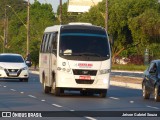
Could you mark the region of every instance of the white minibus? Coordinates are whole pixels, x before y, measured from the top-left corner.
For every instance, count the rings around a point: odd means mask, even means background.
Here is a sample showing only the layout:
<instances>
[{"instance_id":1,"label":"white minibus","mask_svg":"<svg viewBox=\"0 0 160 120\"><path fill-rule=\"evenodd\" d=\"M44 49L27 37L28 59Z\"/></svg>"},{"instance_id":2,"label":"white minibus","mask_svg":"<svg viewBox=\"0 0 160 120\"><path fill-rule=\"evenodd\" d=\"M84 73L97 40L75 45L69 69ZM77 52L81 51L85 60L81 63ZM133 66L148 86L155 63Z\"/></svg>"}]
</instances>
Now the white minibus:
<instances>
[{"instance_id":1,"label":"white minibus","mask_svg":"<svg viewBox=\"0 0 160 120\"><path fill-rule=\"evenodd\" d=\"M105 97L109 88L110 81L111 63L111 51L108 37L107 33L104 28L87 23L71 23L66 25L57 25L49 27L45 29L41 45L39 59L39 68L40 82L42 83L45 93L53 93L57 96L62 95L65 90L76 90L80 91L80 93L84 95L92 93L93 94L97 94L101 97Z\"/></svg>"}]
</instances>

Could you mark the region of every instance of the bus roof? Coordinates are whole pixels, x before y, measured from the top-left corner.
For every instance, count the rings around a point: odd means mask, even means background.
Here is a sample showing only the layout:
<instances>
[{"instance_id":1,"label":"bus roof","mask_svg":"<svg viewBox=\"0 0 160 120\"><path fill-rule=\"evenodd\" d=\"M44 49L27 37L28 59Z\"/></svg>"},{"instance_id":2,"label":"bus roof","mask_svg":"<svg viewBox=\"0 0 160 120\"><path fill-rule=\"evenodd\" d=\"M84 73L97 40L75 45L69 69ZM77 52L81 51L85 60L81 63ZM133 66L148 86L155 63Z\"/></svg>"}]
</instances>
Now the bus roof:
<instances>
[{"instance_id":1,"label":"bus roof","mask_svg":"<svg viewBox=\"0 0 160 120\"><path fill-rule=\"evenodd\" d=\"M64 26L64 27L68 27L71 26L69 27L75 26L79 27L78 26L84 27L88 27L89 28L90 27L95 28L99 28L104 29L102 27L93 25L90 23L83 23L77 22L79 23L71 23L64 25L57 25L51 26L46 28L44 32L53 32L60 31L60 28Z\"/></svg>"},{"instance_id":2,"label":"bus roof","mask_svg":"<svg viewBox=\"0 0 160 120\"><path fill-rule=\"evenodd\" d=\"M55 25L53 26L47 27L44 32L50 32L59 31L59 30L62 25Z\"/></svg>"}]
</instances>

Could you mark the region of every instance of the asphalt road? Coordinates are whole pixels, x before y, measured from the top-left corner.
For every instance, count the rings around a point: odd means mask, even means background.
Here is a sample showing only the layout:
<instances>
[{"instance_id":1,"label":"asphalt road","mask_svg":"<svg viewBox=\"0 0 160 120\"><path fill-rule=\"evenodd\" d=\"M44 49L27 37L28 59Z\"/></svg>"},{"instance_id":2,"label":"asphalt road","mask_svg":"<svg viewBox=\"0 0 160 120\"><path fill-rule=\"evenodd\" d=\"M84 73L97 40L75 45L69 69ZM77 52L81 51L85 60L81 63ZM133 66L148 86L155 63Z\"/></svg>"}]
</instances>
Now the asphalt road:
<instances>
[{"instance_id":1,"label":"asphalt road","mask_svg":"<svg viewBox=\"0 0 160 120\"><path fill-rule=\"evenodd\" d=\"M143 76L143 72L140 72L136 71L138 72L128 71L120 71L112 70L111 75L112 76L124 76L131 77L135 78L133 77L138 78L143 78L144 74Z\"/></svg>"},{"instance_id":2,"label":"asphalt road","mask_svg":"<svg viewBox=\"0 0 160 120\"><path fill-rule=\"evenodd\" d=\"M77 111L113 111L113 114L117 112L118 111L122 111L126 112L131 111L137 112L138 111L144 111L148 112L153 111L160 111L160 103L154 101L153 97L150 98L152 99L147 100L143 100L142 95L142 91L140 90L126 88L120 87L110 86L108 93L106 98L99 98L98 95L90 96L82 96L79 92L71 91L65 91L65 95L64 95L60 97L55 97L54 95L50 94L44 94L42 88L42 87L39 81L39 76L34 74L31 74L29 81L30 82L20 82L17 80L0 80L0 111L68 111L75 112L73 116L72 119L91 120L96 120L105 119L103 116L99 117L89 113L85 112L84 116L78 117L80 113L76 113ZM146 119L150 119L150 117L143 117L146 120ZM71 119L71 118L63 116L67 119ZM59 118L59 117L55 119L63 119L65 118ZM134 118L137 120L142 117L138 117L139 118ZM113 115L110 119L114 119ZM123 119L127 119L128 117L126 118L122 117ZM153 120L157 118L155 116ZM105 113L102 114L108 114L107 112ZM124 112L119 112L122 113ZM73 113L68 113L71 114Z\"/></svg>"}]
</instances>

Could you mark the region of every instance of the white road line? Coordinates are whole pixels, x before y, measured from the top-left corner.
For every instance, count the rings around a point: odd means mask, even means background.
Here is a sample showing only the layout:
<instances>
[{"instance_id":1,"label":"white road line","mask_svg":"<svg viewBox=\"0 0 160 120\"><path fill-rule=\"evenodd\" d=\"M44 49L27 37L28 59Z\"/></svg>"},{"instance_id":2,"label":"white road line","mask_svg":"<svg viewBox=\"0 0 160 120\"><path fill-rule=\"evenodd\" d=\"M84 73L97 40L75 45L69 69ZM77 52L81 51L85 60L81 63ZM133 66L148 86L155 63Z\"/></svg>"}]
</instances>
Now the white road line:
<instances>
[{"instance_id":1,"label":"white road line","mask_svg":"<svg viewBox=\"0 0 160 120\"><path fill-rule=\"evenodd\" d=\"M59 107L63 107L57 104L51 104L54 106Z\"/></svg>"},{"instance_id":2,"label":"white road line","mask_svg":"<svg viewBox=\"0 0 160 120\"><path fill-rule=\"evenodd\" d=\"M29 97L36 98L36 97L32 95L28 95Z\"/></svg>"},{"instance_id":3,"label":"white road line","mask_svg":"<svg viewBox=\"0 0 160 120\"><path fill-rule=\"evenodd\" d=\"M9 89L12 91L17 91L14 89Z\"/></svg>"},{"instance_id":4,"label":"white road line","mask_svg":"<svg viewBox=\"0 0 160 120\"><path fill-rule=\"evenodd\" d=\"M134 101L130 101L130 103L134 103Z\"/></svg>"},{"instance_id":5,"label":"white road line","mask_svg":"<svg viewBox=\"0 0 160 120\"><path fill-rule=\"evenodd\" d=\"M6 87L8 86L4 86L2 87Z\"/></svg>"},{"instance_id":6,"label":"white road line","mask_svg":"<svg viewBox=\"0 0 160 120\"><path fill-rule=\"evenodd\" d=\"M115 100L119 100L119 98L113 97L108 97Z\"/></svg>"},{"instance_id":7,"label":"white road line","mask_svg":"<svg viewBox=\"0 0 160 120\"><path fill-rule=\"evenodd\" d=\"M19 92L22 94L24 94L24 92Z\"/></svg>"},{"instance_id":8,"label":"white road line","mask_svg":"<svg viewBox=\"0 0 160 120\"><path fill-rule=\"evenodd\" d=\"M43 102L46 101L42 99L41 101Z\"/></svg>"},{"instance_id":9,"label":"white road line","mask_svg":"<svg viewBox=\"0 0 160 120\"><path fill-rule=\"evenodd\" d=\"M145 107L156 109L160 109L158 107L148 106Z\"/></svg>"},{"instance_id":10,"label":"white road line","mask_svg":"<svg viewBox=\"0 0 160 120\"><path fill-rule=\"evenodd\" d=\"M76 110L70 110L72 112Z\"/></svg>"},{"instance_id":11,"label":"white road line","mask_svg":"<svg viewBox=\"0 0 160 120\"><path fill-rule=\"evenodd\" d=\"M92 117L87 116L84 118L91 120L98 120Z\"/></svg>"}]
</instances>

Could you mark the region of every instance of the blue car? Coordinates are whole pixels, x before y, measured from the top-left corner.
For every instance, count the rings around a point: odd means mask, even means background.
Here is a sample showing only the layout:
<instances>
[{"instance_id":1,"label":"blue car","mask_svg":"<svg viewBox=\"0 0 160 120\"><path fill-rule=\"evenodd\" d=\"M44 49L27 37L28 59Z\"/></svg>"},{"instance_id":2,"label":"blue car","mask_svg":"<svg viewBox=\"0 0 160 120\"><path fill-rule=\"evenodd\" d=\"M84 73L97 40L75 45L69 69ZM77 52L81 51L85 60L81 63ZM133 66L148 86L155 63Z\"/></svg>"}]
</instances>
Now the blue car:
<instances>
[{"instance_id":1,"label":"blue car","mask_svg":"<svg viewBox=\"0 0 160 120\"><path fill-rule=\"evenodd\" d=\"M151 62L149 66L145 71L144 74L144 78L142 83L143 97L145 99L149 99L151 94L155 95L154 96L155 101L158 102L160 101L160 60L155 60L151 61Z\"/></svg>"}]
</instances>

